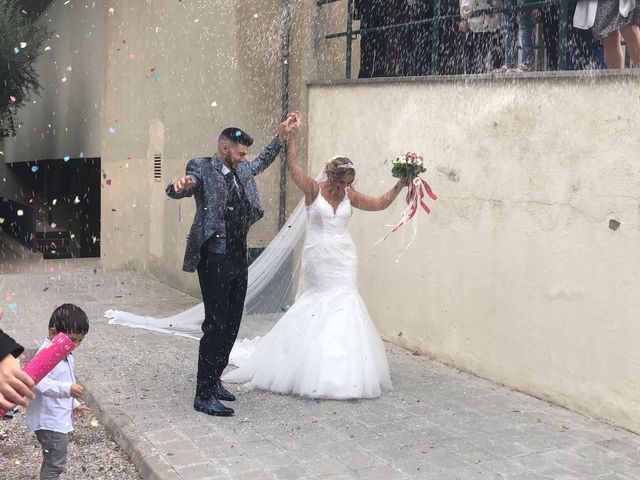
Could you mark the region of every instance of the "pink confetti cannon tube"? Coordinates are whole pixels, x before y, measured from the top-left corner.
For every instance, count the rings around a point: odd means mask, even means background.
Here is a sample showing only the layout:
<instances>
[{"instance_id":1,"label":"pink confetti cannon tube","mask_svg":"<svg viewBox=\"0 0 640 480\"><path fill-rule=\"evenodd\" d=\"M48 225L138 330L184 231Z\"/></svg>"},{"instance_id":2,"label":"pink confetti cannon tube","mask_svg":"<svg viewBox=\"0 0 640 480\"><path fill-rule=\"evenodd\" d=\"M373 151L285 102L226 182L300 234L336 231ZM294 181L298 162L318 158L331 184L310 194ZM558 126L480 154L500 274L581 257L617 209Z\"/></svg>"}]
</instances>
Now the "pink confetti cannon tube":
<instances>
[{"instance_id":1,"label":"pink confetti cannon tube","mask_svg":"<svg viewBox=\"0 0 640 480\"><path fill-rule=\"evenodd\" d=\"M50 345L41 350L23 367L23 371L29 375L33 380L37 384L61 361L75 348L75 344L63 333L58 333L52 340ZM0 409L0 420L6 412Z\"/></svg>"}]
</instances>

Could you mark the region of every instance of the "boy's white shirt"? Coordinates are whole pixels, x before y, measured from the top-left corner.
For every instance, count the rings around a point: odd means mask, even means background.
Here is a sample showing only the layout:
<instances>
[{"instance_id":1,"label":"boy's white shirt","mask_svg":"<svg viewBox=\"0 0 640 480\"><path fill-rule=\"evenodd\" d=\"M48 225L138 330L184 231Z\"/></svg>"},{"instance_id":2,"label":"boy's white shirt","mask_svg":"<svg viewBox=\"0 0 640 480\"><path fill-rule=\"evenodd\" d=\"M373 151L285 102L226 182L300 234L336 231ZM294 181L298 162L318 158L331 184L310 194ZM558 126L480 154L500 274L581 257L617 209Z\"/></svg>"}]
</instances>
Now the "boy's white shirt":
<instances>
[{"instance_id":1,"label":"boy's white shirt","mask_svg":"<svg viewBox=\"0 0 640 480\"><path fill-rule=\"evenodd\" d=\"M38 430L49 430L61 433L67 433L74 430L73 410L79 406L80 402L70 396L70 389L72 384L76 383L74 368L74 355L70 354L62 361L44 378L37 384L34 391L36 398L30 402L26 410L26 420L28 433L32 433ZM39 350L51 344L50 340L46 338Z\"/></svg>"}]
</instances>

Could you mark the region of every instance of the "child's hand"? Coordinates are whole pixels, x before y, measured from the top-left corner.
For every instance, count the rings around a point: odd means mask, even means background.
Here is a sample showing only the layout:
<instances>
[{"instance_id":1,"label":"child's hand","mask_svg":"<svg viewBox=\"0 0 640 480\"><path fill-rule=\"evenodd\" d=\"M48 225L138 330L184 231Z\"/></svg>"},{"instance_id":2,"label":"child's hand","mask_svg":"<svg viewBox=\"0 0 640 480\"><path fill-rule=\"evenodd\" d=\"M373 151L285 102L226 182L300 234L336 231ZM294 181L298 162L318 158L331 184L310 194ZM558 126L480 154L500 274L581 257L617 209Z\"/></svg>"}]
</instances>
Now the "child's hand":
<instances>
[{"instance_id":1,"label":"child's hand","mask_svg":"<svg viewBox=\"0 0 640 480\"><path fill-rule=\"evenodd\" d=\"M76 419L83 419L92 417L93 413L91 409L86 405L82 404L75 409L74 410L74 415Z\"/></svg>"},{"instance_id":2,"label":"child's hand","mask_svg":"<svg viewBox=\"0 0 640 480\"><path fill-rule=\"evenodd\" d=\"M84 391L83 387L77 384L72 384L70 390L70 396L76 399L79 400L83 399Z\"/></svg>"}]
</instances>

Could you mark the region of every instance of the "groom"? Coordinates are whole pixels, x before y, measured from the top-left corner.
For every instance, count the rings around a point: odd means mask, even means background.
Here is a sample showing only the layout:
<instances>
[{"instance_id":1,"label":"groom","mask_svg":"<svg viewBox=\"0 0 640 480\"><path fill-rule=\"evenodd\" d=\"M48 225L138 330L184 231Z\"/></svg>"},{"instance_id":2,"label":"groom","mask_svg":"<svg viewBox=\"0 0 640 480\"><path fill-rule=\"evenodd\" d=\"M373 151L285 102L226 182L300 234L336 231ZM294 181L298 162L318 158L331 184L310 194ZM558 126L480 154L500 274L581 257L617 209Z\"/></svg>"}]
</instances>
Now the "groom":
<instances>
[{"instance_id":1,"label":"groom","mask_svg":"<svg viewBox=\"0 0 640 480\"><path fill-rule=\"evenodd\" d=\"M220 383L220 376L228 363L229 355L239 330L246 295L248 271L246 238L250 227L264 215L254 179L274 161L295 123L295 117L289 114L286 120L279 125L277 135L253 161L246 161L247 151L254 141L247 133L238 128L225 128L219 136L217 150L213 157L194 158L188 162L185 176L169 184L166 189L167 196L176 199L195 196L196 211L187 242L183 266L183 270L189 272L197 271L205 312L199 351L196 394L194 400L194 409L210 415L231 416L235 412L219 400L232 401L236 398Z\"/></svg>"}]
</instances>

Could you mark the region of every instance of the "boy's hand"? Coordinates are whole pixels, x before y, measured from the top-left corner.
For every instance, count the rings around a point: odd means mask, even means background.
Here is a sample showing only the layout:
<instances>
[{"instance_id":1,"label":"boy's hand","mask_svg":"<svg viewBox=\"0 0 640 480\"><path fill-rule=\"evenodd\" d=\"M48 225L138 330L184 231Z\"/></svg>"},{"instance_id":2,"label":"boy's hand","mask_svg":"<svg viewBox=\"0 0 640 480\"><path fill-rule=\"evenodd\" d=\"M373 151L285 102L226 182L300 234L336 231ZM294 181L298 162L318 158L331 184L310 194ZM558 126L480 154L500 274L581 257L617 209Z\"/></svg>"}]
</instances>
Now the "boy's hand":
<instances>
[{"instance_id":1,"label":"boy's hand","mask_svg":"<svg viewBox=\"0 0 640 480\"><path fill-rule=\"evenodd\" d=\"M31 390L35 386L33 381L20 367L19 363L10 353L0 360L0 410L8 410L17 404L23 406L27 405L26 401L21 397L26 396L32 399L36 397Z\"/></svg>"},{"instance_id":2,"label":"boy's hand","mask_svg":"<svg viewBox=\"0 0 640 480\"><path fill-rule=\"evenodd\" d=\"M79 400L83 399L84 391L83 387L77 384L72 384L70 390L70 396L76 399Z\"/></svg>"},{"instance_id":3,"label":"boy's hand","mask_svg":"<svg viewBox=\"0 0 640 480\"><path fill-rule=\"evenodd\" d=\"M74 415L76 419L81 419L90 418L93 414L92 410L86 405L82 404L75 409L74 410Z\"/></svg>"}]
</instances>

